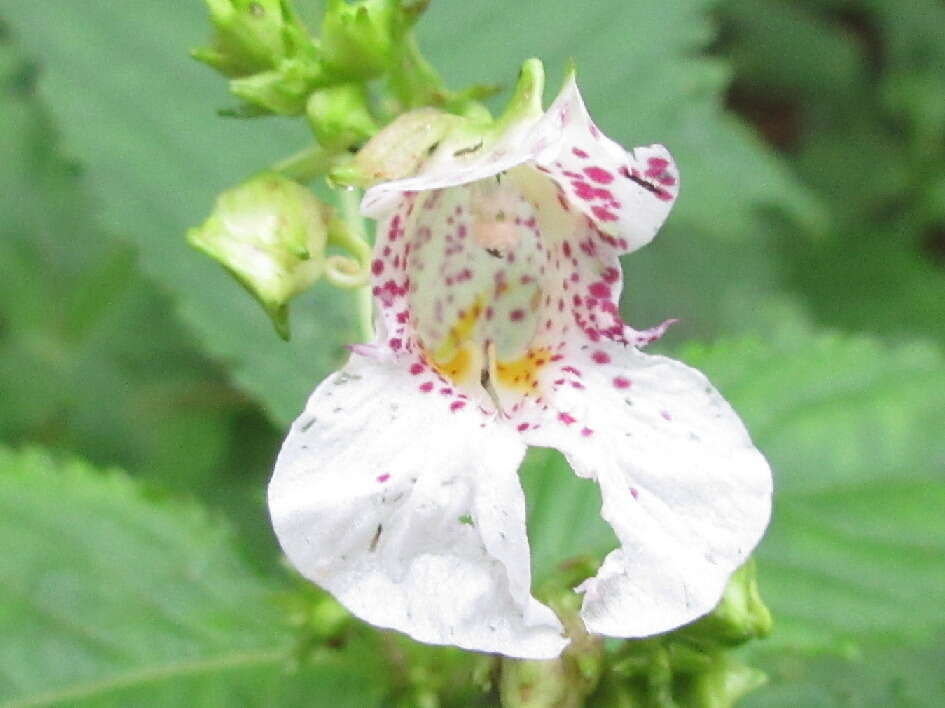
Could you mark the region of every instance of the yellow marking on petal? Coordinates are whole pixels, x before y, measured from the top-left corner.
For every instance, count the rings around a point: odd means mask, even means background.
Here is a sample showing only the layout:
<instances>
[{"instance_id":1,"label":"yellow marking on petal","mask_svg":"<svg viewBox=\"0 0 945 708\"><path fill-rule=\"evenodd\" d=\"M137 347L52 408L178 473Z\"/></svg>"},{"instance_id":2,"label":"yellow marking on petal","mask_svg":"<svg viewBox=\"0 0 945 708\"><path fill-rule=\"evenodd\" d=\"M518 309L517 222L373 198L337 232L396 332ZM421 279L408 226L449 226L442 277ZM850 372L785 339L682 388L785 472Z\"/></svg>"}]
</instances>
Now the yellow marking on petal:
<instances>
[{"instance_id":1,"label":"yellow marking on petal","mask_svg":"<svg viewBox=\"0 0 945 708\"><path fill-rule=\"evenodd\" d=\"M443 376L456 383L472 381L478 376L481 354L475 356L476 352L470 341L483 310L482 305L482 297L478 296L468 310L462 311L456 322L450 329L446 337L434 351L431 358L433 367Z\"/></svg>"},{"instance_id":2,"label":"yellow marking on petal","mask_svg":"<svg viewBox=\"0 0 945 708\"><path fill-rule=\"evenodd\" d=\"M542 300L543 296L541 289L536 287L534 292L530 299L529 304L530 310L535 313L541 305Z\"/></svg>"},{"instance_id":3,"label":"yellow marking on petal","mask_svg":"<svg viewBox=\"0 0 945 708\"><path fill-rule=\"evenodd\" d=\"M473 374L475 373L473 353L471 347L467 346L456 351L454 355L447 361L442 361L435 358L431 363L432 367L442 376L455 384L467 383L473 381Z\"/></svg>"},{"instance_id":4,"label":"yellow marking on petal","mask_svg":"<svg viewBox=\"0 0 945 708\"><path fill-rule=\"evenodd\" d=\"M496 362L493 374L500 383L507 388L523 392L531 391L538 388L538 375L542 368L551 360L551 350L546 347L538 347L529 350L519 359L507 362Z\"/></svg>"}]
</instances>

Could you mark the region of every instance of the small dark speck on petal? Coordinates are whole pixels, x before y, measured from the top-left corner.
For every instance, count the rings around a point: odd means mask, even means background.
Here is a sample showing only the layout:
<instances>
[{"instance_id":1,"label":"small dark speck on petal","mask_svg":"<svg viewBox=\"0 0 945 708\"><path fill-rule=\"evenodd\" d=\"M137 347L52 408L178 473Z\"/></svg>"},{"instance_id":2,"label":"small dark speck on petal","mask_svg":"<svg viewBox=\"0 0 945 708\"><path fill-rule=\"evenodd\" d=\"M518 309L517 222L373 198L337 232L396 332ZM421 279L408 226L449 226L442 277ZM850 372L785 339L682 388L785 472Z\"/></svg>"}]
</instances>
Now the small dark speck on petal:
<instances>
[{"instance_id":1,"label":"small dark speck on petal","mask_svg":"<svg viewBox=\"0 0 945 708\"><path fill-rule=\"evenodd\" d=\"M313 417L300 425L300 429L302 432L306 432L317 422L317 418Z\"/></svg>"}]
</instances>

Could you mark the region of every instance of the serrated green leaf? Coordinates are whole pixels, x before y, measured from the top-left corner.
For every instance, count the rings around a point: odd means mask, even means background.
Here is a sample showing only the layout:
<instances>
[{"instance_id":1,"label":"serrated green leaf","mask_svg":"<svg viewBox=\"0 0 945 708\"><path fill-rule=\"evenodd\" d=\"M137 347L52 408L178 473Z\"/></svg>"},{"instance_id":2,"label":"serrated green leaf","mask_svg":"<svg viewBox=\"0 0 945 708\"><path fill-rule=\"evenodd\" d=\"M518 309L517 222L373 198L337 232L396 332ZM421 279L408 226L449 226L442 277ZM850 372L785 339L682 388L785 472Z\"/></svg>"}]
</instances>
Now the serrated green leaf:
<instances>
[{"instance_id":1,"label":"serrated green leaf","mask_svg":"<svg viewBox=\"0 0 945 708\"><path fill-rule=\"evenodd\" d=\"M0 449L0 662L0 704L7 708L33 706L171 706L296 705L375 706L382 690L371 661L339 653L294 673L288 670L292 639L273 600L277 588L253 575L235 551L227 529L195 505L151 498L120 471L99 472L79 461L61 462L38 450L16 452Z\"/></svg>"},{"instance_id":2,"label":"serrated green leaf","mask_svg":"<svg viewBox=\"0 0 945 708\"><path fill-rule=\"evenodd\" d=\"M273 121L223 121L213 117L214 108L227 102L224 85L186 58L186 48L199 44L208 27L199 3L120 5L100 0L65 7L23 2L5 10L16 31L44 65L42 85L74 155L86 165L103 203L105 224L139 243L147 271L176 297L182 314L211 354L226 362L235 380L283 424L296 415L309 391L343 356L341 345L356 337L350 298L325 287L300 298L292 324L293 342L284 346L268 331L264 316L218 269L187 251L181 236L187 227L202 221L216 193L304 144L301 127ZM819 220L818 207L746 130L718 107L726 71L718 62L693 57L713 35L704 13L712 4L673 0L655 5L629 4L612 0L585 7L559 0L541 5L507 3L497 8L474 4L437 4L419 26L423 47L454 85L512 78L523 57L539 55L561 74L570 56L576 59L589 106L604 130L629 145L660 141L668 144L682 165L684 191L667 231L641 258L629 261L633 320L647 325L675 315L686 323L676 331L714 332L727 317L724 303L732 300L732 271L696 267L710 257L728 263L751 289L768 294L778 283L758 206L775 206L808 225ZM681 271L688 273L692 289L668 290L662 287ZM456 36L463 37L463 52L455 51Z\"/></svg>"}]
</instances>

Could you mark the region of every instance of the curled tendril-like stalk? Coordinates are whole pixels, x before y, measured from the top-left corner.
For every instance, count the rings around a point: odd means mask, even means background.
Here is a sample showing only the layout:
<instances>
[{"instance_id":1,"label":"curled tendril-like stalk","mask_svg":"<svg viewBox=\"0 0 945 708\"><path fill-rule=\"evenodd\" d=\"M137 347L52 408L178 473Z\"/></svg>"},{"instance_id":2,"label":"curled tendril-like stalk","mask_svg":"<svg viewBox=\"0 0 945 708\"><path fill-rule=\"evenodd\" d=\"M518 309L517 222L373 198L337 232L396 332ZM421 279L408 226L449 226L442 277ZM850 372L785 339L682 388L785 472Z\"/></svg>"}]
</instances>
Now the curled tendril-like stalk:
<instances>
[{"instance_id":1,"label":"curled tendril-like stalk","mask_svg":"<svg viewBox=\"0 0 945 708\"><path fill-rule=\"evenodd\" d=\"M369 265L361 260L342 255L330 255L325 262L325 277L333 286L347 289L360 287L367 284L369 276Z\"/></svg>"},{"instance_id":2,"label":"curled tendril-like stalk","mask_svg":"<svg viewBox=\"0 0 945 708\"><path fill-rule=\"evenodd\" d=\"M347 251L349 255L332 254L325 259L325 276L332 285L342 288L357 288L367 285L369 280L372 255L372 250L364 232L363 221L357 211L358 197L352 190L343 190L340 195L343 215L342 219L334 218L329 227L328 242Z\"/></svg>"}]
</instances>

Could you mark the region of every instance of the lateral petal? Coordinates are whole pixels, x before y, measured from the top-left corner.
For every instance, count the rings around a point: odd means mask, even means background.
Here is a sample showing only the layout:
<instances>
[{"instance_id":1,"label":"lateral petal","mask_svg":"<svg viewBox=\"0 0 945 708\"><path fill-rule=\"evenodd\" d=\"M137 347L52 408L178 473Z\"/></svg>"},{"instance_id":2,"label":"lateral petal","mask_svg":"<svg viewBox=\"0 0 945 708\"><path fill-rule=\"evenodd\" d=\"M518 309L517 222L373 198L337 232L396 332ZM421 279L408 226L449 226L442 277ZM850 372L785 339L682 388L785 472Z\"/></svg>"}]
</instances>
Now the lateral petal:
<instances>
[{"instance_id":1,"label":"lateral petal","mask_svg":"<svg viewBox=\"0 0 945 708\"><path fill-rule=\"evenodd\" d=\"M370 358L357 355L316 389L283 445L269 489L269 505L276 534L290 561L308 578L330 591L354 614L375 625L397 629L420 641L529 658L557 657L566 643L561 625L552 611L532 598L524 497L516 473L526 447L507 426L497 425L494 416L461 399L445 405L442 394L410 372L407 358L378 351Z\"/></svg>"},{"instance_id":2,"label":"lateral petal","mask_svg":"<svg viewBox=\"0 0 945 708\"><path fill-rule=\"evenodd\" d=\"M564 453L577 474L597 480L602 494L602 515L615 530L622 547L609 554L596 576L577 588L585 593L582 614L589 631L618 637L640 637L664 632L691 621L712 610L722 596L728 577L743 563L762 536L770 515L771 473L765 458L756 450L737 415L700 372L665 357L645 355L634 348L605 341L584 348L576 367L581 387L562 386L555 393L541 423L523 435L527 443L558 448Z\"/></svg>"}]
</instances>

